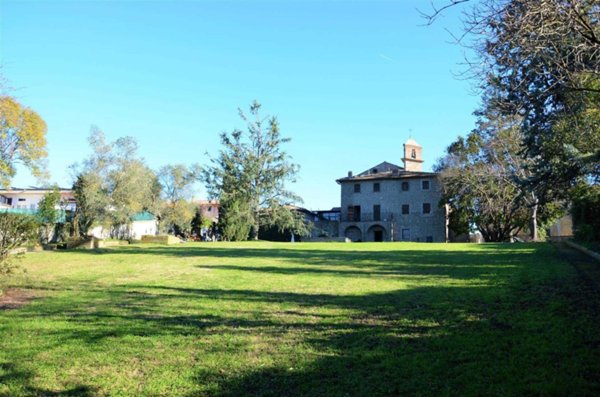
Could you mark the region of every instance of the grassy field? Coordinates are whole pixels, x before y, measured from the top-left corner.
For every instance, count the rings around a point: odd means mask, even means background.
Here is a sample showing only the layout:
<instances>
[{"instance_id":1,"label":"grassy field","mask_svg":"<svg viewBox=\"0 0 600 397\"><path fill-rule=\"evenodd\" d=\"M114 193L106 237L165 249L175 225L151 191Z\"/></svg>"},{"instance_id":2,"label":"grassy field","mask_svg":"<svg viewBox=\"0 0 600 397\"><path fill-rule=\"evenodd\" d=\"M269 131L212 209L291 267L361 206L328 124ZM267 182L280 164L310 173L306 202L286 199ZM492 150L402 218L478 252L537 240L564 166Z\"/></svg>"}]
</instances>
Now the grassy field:
<instances>
[{"instance_id":1,"label":"grassy field","mask_svg":"<svg viewBox=\"0 0 600 397\"><path fill-rule=\"evenodd\" d=\"M560 395L583 396L600 395L600 296L590 281L561 259L551 245L461 245L392 243L356 244L277 244L273 243L195 244L176 246L132 246L96 251L29 253L22 265L28 272L11 281L13 290L35 298L20 307L0 310L0 396L42 395L49 396L408 396L489 396Z\"/></svg>"}]
</instances>

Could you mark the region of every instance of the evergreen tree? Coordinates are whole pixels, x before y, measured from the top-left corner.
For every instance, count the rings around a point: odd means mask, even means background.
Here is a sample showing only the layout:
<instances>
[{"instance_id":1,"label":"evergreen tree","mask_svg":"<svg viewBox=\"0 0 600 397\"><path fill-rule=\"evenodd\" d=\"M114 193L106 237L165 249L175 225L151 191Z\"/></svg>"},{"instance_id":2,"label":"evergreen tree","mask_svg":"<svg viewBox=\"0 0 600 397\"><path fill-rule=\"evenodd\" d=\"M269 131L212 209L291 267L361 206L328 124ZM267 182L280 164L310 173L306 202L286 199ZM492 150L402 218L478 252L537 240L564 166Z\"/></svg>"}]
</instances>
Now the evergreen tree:
<instances>
[{"instance_id":1,"label":"evergreen tree","mask_svg":"<svg viewBox=\"0 0 600 397\"><path fill-rule=\"evenodd\" d=\"M221 206L220 224L224 237L230 239L248 239L248 232L252 239L258 240L261 225L280 225L281 214L291 211L287 206L292 203L301 201L299 197L284 187L287 182L294 182L299 166L291 162L289 155L281 147L291 139L282 137L279 130L279 123L275 117L262 117L259 112L262 105L255 101L250 107L250 117L239 111L240 116L247 124L247 133L239 130L221 134L222 149L218 157L211 159L212 165L203 170L203 178L211 197L218 198Z\"/></svg>"}]
</instances>

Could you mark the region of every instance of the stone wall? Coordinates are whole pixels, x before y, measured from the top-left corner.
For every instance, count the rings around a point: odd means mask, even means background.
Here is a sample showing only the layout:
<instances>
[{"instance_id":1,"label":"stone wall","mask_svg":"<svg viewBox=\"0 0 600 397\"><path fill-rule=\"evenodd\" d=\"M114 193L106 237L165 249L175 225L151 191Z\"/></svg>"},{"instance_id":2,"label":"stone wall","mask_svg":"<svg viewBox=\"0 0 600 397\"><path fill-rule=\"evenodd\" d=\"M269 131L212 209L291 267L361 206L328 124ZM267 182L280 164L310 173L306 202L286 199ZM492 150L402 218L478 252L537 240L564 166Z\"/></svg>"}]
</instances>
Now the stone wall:
<instances>
[{"instance_id":1,"label":"stone wall","mask_svg":"<svg viewBox=\"0 0 600 397\"><path fill-rule=\"evenodd\" d=\"M438 182L434 175L418 178L404 178L361 181L346 181L341 183L341 201L342 211L339 235L345 237L349 228L357 228L360 232L362 241L374 241L375 230L383 230L383 241L422 241L444 242L446 238L445 233L445 209L438 206L441 198L441 194ZM357 222L348 221L348 206L361 206L361 220ZM380 205L380 219L376 220L373 209L374 205ZM431 213L423 214L423 203L430 203ZM430 181L429 190L423 190L421 183L424 179ZM402 182L409 182L409 191L402 191ZM402 214L402 205L409 205L409 214ZM355 193L354 186L358 182L361 186L360 193ZM379 183L380 191L376 193L373 188L374 183ZM357 235L356 229L351 229L350 234ZM357 237L347 236L355 239Z\"/></svg>"}]
</instances>

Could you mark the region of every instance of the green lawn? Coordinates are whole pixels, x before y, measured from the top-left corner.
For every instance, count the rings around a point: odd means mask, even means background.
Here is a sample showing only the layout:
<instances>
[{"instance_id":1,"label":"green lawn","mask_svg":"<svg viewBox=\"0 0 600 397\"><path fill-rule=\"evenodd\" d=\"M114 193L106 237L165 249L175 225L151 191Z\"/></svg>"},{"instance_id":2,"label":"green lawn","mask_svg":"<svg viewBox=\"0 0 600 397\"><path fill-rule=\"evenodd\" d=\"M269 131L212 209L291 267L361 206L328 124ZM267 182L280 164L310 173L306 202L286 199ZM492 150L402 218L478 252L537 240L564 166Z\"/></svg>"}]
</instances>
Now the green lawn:
<instances>
[{"instance_id":1,"label":"green lawn","mask_svg":"<svg viewBox=\"0 0 600 397\"><path fill-rule=\"evenodd\" d=\"M12 286L37 297L19 308L0 311L0 396L42 395L51 396L243 396L493 396L556 395L589 396L600 394L600 293L574 267L559 259L553 246L542 244L489 245L384 243L344 244L200 243L177 246L139 245L100 251L46 252L28 254L22 265L28 272L11 281Z\"/></svg>"}]
</instances>

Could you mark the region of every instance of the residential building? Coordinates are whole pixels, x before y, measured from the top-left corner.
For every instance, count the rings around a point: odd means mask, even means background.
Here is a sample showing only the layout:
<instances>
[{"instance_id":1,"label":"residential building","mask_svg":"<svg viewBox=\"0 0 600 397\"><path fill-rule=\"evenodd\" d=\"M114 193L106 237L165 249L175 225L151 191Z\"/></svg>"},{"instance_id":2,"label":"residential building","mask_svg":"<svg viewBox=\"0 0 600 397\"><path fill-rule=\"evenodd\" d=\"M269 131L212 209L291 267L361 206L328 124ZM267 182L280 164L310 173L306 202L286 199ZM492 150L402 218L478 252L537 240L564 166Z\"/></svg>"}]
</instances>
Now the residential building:
<instances>
[{"instance_id":1,"label":"residential building","mask_svg":"<svg viewBox=\"0 0 600 397\"><path fill-rule=\"evenodd\" d=\"M219 212L220 204L218 200L193 200L192 202L197 205L200 210L201 214L203 218L210 219L212 222L217 223L219 218Z\"/></svg>"},{"instance_id":2,"label":"residential building","mask_svg":"<svg viewBox=\"0 0 600 397\"><path fill-rule=\"evenodd\" d=\"M158 223L156 217L150 212L145 211L132 216L131 223L114 227L106 227L99 225L92 228L88 234L98 238L107 238L111 237L141 240L142 236L147 235L154 236L158 234Z\"/></svg>"},{"instance_id":3,"label":"residential building","mask_svg":"<svg viewBox=\"0 0 600 397\"><path fill-rule=\"evenodd\" d=\"M33 187L31 188L14 188L8 189L0 190L0 208L8 208L24 210L37 211L39 202L41 201L45 194L52 192L53 189ZM61 198L61 202L57 207L57 209L63 209L67 211L73 211L76 206L75 198L72 189L58 188Z\"/></svg>"},{"instance_id":4,"label":"residential building","mask_svg":"<svg viewBox=\"0 0 600 397\"><path fill-rule=\"evenodd\" d=\"M34 214L38 211L38 206L44 195L53 191L53 189L41 188L34 187L25 189L24 188L13 188L4 190L0 190L0 211L27 214ZM90 235L100 238L104 238L114 236L125 238L141 239L141 235L156 235L158 231L158 223L155 216L148 212L143 212L133 216L130 224L116 227L108 228L97 226L90 231ZM59 217L59 222L65 222L68 218L67 213L76 211L76 200L72 189L58 188L61 198L61 200L55 209L60 210Z\"/></svg>"},{"instance_id":5,"label":"residential building","mask_svg":"<svg viewBox=\"0 0 600 397\"><path fill-rule=\"evenodd\" d=\"M353 241L395 241L440 242L447 241L447 219L445 206L440 207L441 195L440 186L436 172L422 172L422 148L412 137L404 145L403 167L387 162L383 162L357 175L349 172L347 177L338 179L337 183L341 186L341 213L339 231L340 236L349 238Z\"/></svg>"}]
</instances>

